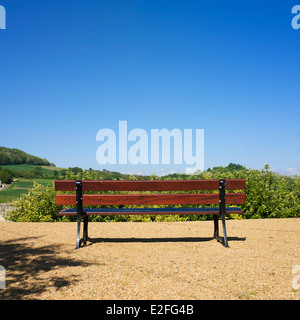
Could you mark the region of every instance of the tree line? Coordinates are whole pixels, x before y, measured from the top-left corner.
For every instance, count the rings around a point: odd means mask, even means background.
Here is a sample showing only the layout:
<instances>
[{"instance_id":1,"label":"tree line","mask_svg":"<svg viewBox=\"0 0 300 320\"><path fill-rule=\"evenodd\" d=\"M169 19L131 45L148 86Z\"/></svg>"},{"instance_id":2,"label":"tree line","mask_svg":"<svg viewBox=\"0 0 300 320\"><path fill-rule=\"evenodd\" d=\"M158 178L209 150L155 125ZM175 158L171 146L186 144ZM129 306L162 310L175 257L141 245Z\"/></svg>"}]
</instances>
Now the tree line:
<instances>
[{"instance_id":1,"label":"tree line","mask_svg":"<svg viewBox=\"0 0 300 320\"><path fill-rule=\"evenodd\" d=\"M31 155L21 150L12 148L0 147L0 165L10 165L25 164L45 166L50 166L50 165L54 166L54 164L49 162L47 159L43 159L36 156Z\"/></svg>"}]
</instances>

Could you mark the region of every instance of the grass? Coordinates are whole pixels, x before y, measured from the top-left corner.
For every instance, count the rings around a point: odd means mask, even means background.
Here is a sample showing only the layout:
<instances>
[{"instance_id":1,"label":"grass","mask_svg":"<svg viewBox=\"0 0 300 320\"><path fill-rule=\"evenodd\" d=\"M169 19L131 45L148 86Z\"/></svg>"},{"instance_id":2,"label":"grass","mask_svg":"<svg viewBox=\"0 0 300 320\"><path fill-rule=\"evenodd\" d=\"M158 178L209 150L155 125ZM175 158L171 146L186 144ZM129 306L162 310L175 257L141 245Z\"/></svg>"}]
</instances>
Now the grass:
<instances>
[{"instance_id":1,"label":"grass","mask_svg":"<svg viewBox=\"0 0 300 320\"><path fill-rule=\"evenodd\" d=\"M65 169L65 168L58 167L46 166L41 166L43 169L53 171L59 171Z\"/></svg>"},{"instance_id":2,"label":"grass","mask_svg":"<svg viewBox=\"0 0 300 320\"><path fill-rule=\"evenodd\" d=\"M21 164L19 165L1 165L2 169L7 169L15 171L20 171L24 170L30 172L34 171L36 167L35 165Z\"/></svg>"},{"instance_id":3,"label":"grass","mask_svg":"<svg viewBox=\"0 0 300 320\"><path fill-rule=\"evenodd\" d=\"M31 180L20 180L16 182L15 182L13 186L13 189L25 188L29 189L27 188L33 188L34 182Z\"/></svg>"},{"instance_id":4,"label":"grass","mask_svg":"<svg viewBox=\"0 0 300 320\"><path fill-rule=\"evenodd\" d=\"M2 169L7 169L15 171L20 171L24 170L30 172L34 171L37 166L36 165L20 164L18 165L1 165ZM40 166L42 167L42 171L46 172L53 171L58 171L64 169L62 168L47 166Z\"/></svg>"},{"instance_id":5,"label":"grass","mask_svg":"<svg viewBox=\"0 0 300 320\"><path fill-rule=\"evenodd\" d=\"M28 189L17 189L9 188L3 191L0 191L0 203L9 203L18 198L22 194L26 194L28 191Z\"/></svg>"},{"instance_id":6,"label":"grass","mask_svg":"<svg viewBox=\"0 0 300 320\"><path fill-rule=\"evenodd\" d=\"M11 186L6 189L2 191L0 191L0 203L9 203L16 199L20 197L21 194L27 194L30 189L33 188L34 182L34 181L45 186L49 185L53 183L53 179L35 179L31 180L23 179L18 179L18 180L11 185Z\"/></svg>"}]
</instances>

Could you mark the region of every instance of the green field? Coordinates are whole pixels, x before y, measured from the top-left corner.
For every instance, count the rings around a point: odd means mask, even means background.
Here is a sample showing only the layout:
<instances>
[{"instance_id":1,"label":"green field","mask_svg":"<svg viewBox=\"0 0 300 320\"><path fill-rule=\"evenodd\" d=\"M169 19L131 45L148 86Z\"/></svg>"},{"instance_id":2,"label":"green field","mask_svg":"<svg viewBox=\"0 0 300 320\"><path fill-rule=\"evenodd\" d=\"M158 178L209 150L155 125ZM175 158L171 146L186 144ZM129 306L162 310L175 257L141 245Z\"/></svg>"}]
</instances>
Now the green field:
<instances>
[{"instance_id":1,"label":"green field","mask_svg":"<svg viewBox=\"0 0 300 320\"><path fill-rule=\"evenodd\" d=\"M21 164L19 165L2 165L0 166L3 170L6 169L12 170L15 171L19 171L17 172L24 170L30 172L34 171L35 170L37 166L35 165ZM48 166L41 166L43 171L45 172L62 170L64 168L60 168Z\"/></svg>"},{"instance_id":2,"label":"green field","mask_svg":"<svg viewBox=\"0 0 300 320\"><path fill-rule=\"evenodd\" d=\"M45 186L50 185L54 182L53 181L52 179L36 179L30 180L22 179L18 179L16 182L12 183L12 185L6 189L1 191L0 192L0 203L8 203L18 198L21 194L27 194L29 189L33 188L34 181Z\"/></svg>"},{"instance_id":3,"label":"green field","mask_svg":"<svg viewBox=\"0 0 300 320\"><path fill-rule=\"evenodd\" d=\"M29 189L33 188L34 181L45 186L49 185L49 184L53 183L53 179L48 179L53 177L53 172L58 172L64 168L60 168L51 166L41 166L43 175L45 178L33 178L27 177L27 179L23 178L17 178L17 181L13 182L9 187L5 189L0 191L0 203L8 203L18 198L22 194L27 194ZM19 172L23 171L30 172L34 172L38 166L34 165L24 164L17 165L2 165L0 166L3 170L8 169L12 171L16 171Z\"/></svg>"},{"instance_id":4,"label":"green field","mask_svg":"<svg viewBox=\"0 0 300 320\"><path fill-rule=\"evenodd\" d=\"M67 170L67 169L59 167L47 166L41 166L43 169L52 171L56 171L65 170L63 169Z\"/></svg>"}]
</instances>

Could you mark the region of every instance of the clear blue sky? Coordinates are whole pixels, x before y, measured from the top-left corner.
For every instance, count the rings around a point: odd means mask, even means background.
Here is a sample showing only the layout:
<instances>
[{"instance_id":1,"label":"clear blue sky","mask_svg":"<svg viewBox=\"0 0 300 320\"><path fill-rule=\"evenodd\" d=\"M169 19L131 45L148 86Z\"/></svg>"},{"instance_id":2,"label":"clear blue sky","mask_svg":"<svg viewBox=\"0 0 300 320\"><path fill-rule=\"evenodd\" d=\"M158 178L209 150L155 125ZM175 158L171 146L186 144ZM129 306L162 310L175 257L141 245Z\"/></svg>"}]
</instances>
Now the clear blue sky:
<instances>
[{"instance_id":1,"label":"clear blue sky","mask_svg":"<svg viewBox=\"0 0 300 320\"><path fill-rule=\"evenodd\" d=\"M85 168L103 169L96 161L96 151L99 145L96 139L97 131L103 128L117 129L119 120L128 120L128 129L143 128L148 132L152 129L205 129L205 168L227 164L232 162L260 169L267 163L277 172L300 174L300 150L299 146L300 130L300 31L291 28L292 7L300 1L228 1L126 0L76 1L0 0L7 12L7 30L0 30L0 117L1 123L0 146L18 148L32 154L46 158L60 167L78 166ZM152 173L157 170L168 172L178 170L171 165L141 166L110 165L104 168L124 172Z\"/></svg>"}]
</instances>

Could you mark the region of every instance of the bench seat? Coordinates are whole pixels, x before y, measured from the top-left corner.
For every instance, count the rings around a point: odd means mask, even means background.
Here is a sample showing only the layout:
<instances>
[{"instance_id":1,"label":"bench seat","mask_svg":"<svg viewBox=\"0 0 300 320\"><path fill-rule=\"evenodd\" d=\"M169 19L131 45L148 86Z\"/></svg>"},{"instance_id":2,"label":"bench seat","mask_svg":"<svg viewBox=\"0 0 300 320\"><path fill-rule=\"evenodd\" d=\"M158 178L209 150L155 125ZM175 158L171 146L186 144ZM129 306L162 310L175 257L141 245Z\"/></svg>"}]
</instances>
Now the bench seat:
<instances>
[{"instance_id":1,"label":"bench seat","mask_svg":"<svg viewBox=\"0 0 300 320\"><path fill-rule=\"evenodd\" d=\"M219 207L202 208L192 207L182 207L180 208L102 208L88 209L84 208L83 213L87 215L143 215L160 214L173 215L180 214L178 215L209 214L214 214L219 215ZM226 214L242 214L243 210L237 207L229 207L225 209ZM64 209L59 212L60 216L64 215L77 216L77 209Z\"/></svg>"}]
</instances>

